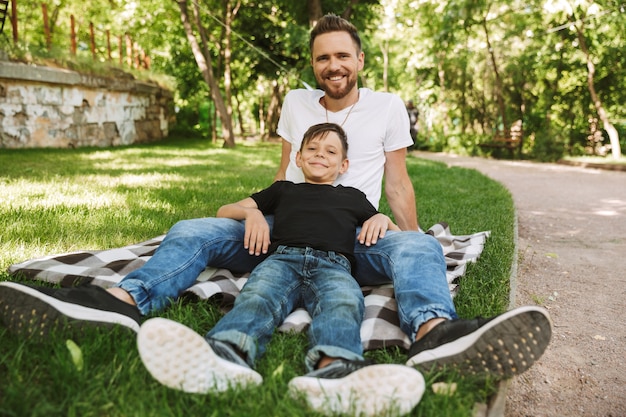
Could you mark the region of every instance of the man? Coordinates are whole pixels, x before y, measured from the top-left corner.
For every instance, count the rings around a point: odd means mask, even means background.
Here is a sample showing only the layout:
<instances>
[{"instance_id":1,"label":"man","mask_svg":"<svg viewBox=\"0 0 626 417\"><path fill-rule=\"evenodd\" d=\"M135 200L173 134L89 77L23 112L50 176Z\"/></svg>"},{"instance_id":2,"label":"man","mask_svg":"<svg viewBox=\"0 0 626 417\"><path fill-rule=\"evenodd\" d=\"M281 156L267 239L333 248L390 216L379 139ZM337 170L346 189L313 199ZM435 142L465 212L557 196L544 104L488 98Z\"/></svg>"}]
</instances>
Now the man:
<instances>
[{"instance_id":1,"label":"man","mask_svg":"<svg viewBox=\"0 0 626 417\"><path fill-rule=\"evenodd\" d=\"M295 163L296 152L303 134L311 125L322 122L335 122L343 127L351 141L348 155L352 168L338 179L338 183L360 189L377 209L385 178L385 195L401 232L390 232L373 247L355 246L355 277L361 286L393 283L401 328L414 342L409 351L407 364L427 370L447 366L469 373L487 374L501 379L524 372L544 353L551 336L551 322L546 311L538 307L523 307L489 319L458 319L447 285L445 262L440 245L433 237L419 231L414 192L405 164L406 149L411 143L408 120L403 101L395 95L357 88L358 73L364 66L364 56L357 31L348 21L329 14L318 21L310 37L311 63L321 91L294 90L286 96L277 132L284 138L280 169L275 178L301 182L302 176ZM108 292L94 287L71 289L37 289L14 283L0 283L0 308L0 314L8 327L23 331L37 325L40 333L61 317L74 326L121 324L137 330L142 315L165 308L170 301L188 288L207 265L230 269L237 272L250 271L266 256L262 240L253 241L247 250L243 250L244 225L222 219L206 218L181 221L173 226L155 254L142 268L129 274L119 285Z\"/></svg>"},{"instance_id":2,"label":"man","mask_svg":"<svg viewBox=\"0 0 626 417\"><path fill-rule=\"evenodd\" d=\"M373 248L356 246L355 253L357 258L356 277L361 285L377 285L393 282L401 328L415 341L410 348L407 364L426 369L439 368L448 365L462 372L485 374L502 378L521 373L533 364L545 350L551 337L551 323L546 311L536 307L523 307L490 319L458 320L445 278L445 264L440 245L432 236L419 232L414 191L405 165L406 147L411 145L408 119L404 104L398 96L357 87L358 73L364 66L364 55L356 28L348 22L336 16L329 15L321 19L311 33L310 43L312 67L321 91L294 90L286 95L277 132L284 139L281 163L276 179L293 179L300 175L295 164L295 154L302 134L313 122L330 121L343 125L351 141L349 153L352 169L340 178L340 184L353 186L365 192L374 206L378 207L383 176L387 201L402 232L391 232Z\"/></svg>"}]
</instances>

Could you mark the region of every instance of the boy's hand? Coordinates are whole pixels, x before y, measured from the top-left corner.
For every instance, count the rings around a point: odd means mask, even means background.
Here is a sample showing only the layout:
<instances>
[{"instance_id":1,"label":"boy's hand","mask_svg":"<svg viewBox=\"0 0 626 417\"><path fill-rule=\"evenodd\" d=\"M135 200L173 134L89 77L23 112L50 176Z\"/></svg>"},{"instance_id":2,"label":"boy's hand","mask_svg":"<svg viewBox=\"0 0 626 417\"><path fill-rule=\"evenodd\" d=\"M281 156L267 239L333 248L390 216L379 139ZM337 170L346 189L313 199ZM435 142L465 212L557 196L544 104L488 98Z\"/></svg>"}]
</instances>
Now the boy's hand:
<instances>
[{"instance_id":1,"label":"boy's hand","mask_svg":"<svg viewBox=\"0 0 626 417\"><path fill-rule=\"evenodd\" d=\"M257 209L247 209L245 219L244 248L248 250L250 255L254 255L258 256L267 253L270 245L270 231L269 226L262 212Z\"/></svg>"},{"instance_id":2,"label":"boy's hand","mask_svg":"<svg viewBox=\"0 0 626 417\"><path fill-rule=\"evenodd\" d=\"M385 235L387 230L401 230L398 226L393 223L389 217L381 213L378 213L364 222L358 237L359 243L369 246L376 244L379 238L383 238Z\"/></svg>"}]
</instances>

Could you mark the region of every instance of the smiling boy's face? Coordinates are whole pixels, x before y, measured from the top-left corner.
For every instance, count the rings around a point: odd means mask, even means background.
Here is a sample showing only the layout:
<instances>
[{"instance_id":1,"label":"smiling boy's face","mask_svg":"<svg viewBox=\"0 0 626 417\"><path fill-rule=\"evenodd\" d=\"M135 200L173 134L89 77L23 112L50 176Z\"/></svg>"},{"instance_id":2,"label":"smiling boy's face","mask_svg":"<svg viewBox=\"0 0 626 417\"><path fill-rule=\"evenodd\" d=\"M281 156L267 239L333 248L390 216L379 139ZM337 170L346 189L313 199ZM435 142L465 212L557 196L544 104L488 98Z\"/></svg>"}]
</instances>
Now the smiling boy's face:
<instances>
[{"instance_id":1,"label":"smiling boy's face","mask_svg":"<svg viewBox=\"0 0 626 417\"><path fill-rule=\"evenodd\" d=\"M341 140L335 131L330 131L322 137L317 137L313 138L303 146L296 156L296 165L302 169L306 182L317 184L332 184L339 175L344 173L348 168L349 163L344 153Z\"/></svg>"}]
</instances>

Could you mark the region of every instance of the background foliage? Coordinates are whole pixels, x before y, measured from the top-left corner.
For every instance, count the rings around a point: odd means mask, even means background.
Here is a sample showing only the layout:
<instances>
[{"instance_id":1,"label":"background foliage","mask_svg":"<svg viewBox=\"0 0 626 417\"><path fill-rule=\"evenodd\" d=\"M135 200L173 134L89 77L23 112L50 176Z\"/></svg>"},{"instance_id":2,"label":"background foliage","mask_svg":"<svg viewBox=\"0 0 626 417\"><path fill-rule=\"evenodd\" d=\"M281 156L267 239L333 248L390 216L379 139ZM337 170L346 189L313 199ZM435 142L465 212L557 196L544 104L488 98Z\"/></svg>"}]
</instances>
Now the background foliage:
<instances>
[{"instance_id":1,"label":"background foliage","mask_svg":"<svg viewBox=\"0 0 626 417\"><path fill-rule=\"evenodd\" d=\"M237 139L250 135L273 136L282 97L290 89L316 84L309 67L308 30L319 14L331 12L347 17L361 29L367 62L360 81L362 86L398 93L404 100L413 100L420 111L419 148L445 150L468 154L482 154L479 144L491 141L498 130L507 130L517 119L523 122L524 145L516 157L553 161L565 155L610 154L606 123L614 125L624 148L626 133L626 116L623 104L626 93L625 4L619 0L493 0L453 0L445 2L430 0L273 0L189 0L190 11L197 3L198 19L192 16L194 33L199 40L200 27L207 33L207 48L215 78L227 106L227 120L232 120ZM193 56L181 22L179 1L140 0L125 2L119 0L47 1L52 28L53 52L45 50L40 1L18 0L19 44L14 46L9 40L12 26L6 23L3 46L13 57L24 58L39 53L57 56L68 50L69 15L76 15L81 50L89 56L86 38L90 20L98 33L130 34L151 57L152 71L173 77L178 105L178 128L217 139L223 136L217 108ZM598 96L595 104L589 91L589 61L594 65L593 84ZM100 60L105 61L104 41L98 44ZM606 119L599 117L597 103L602 104Z\"/></svg>"}]
</instances>

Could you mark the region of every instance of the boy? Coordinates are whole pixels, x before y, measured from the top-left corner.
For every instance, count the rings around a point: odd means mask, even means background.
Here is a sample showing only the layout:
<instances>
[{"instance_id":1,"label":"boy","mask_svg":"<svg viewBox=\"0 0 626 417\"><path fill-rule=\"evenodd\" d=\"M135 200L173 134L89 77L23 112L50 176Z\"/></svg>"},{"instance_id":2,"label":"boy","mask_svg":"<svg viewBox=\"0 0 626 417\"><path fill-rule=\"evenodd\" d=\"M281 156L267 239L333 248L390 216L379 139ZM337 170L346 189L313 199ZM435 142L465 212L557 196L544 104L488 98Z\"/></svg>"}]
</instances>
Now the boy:
<instances>
[{"instance_id":1,"label":"boy","mask_svg":"<svg viewBox=\"0 0 626 417\"><path fill-rule=\"evenodd\" d=\"M360 329L364 311L364 301L360 287L351 274L356 228L363 225L357 238L363 245L373 245L389 230L400 230L386 215L378 212L362 192L355 188L332 184L348 167L346 134L338 124L322 123L310 127L304 135L296 160L304 175L305 182L296 184L288 181L278 181L268 188L236 203L221 206L216 216L245 222L244 247L251 252L270 253L269 257L254 269L231 310L206 334L206 340L180 324L160 318L149 320L141 327L138 338L139 353L149 372L164 385L190 392L220 392L237 385L241 387L260 384L263 377L251 369L262 354L274 331L294 308L304 307L313 318L308 334L311 345L304 361L309 374L291 380L289 386L292 394L305 396L311 408L324 413L385 414L391 410L407 413L418 403L424 390L424 379L417 370L401 365L371 365L363 359ZM265 217L274 214L272 242L269 238L270 228ZM197 358L192 362L181 358Z\"/></svg>"}]
</instances>

